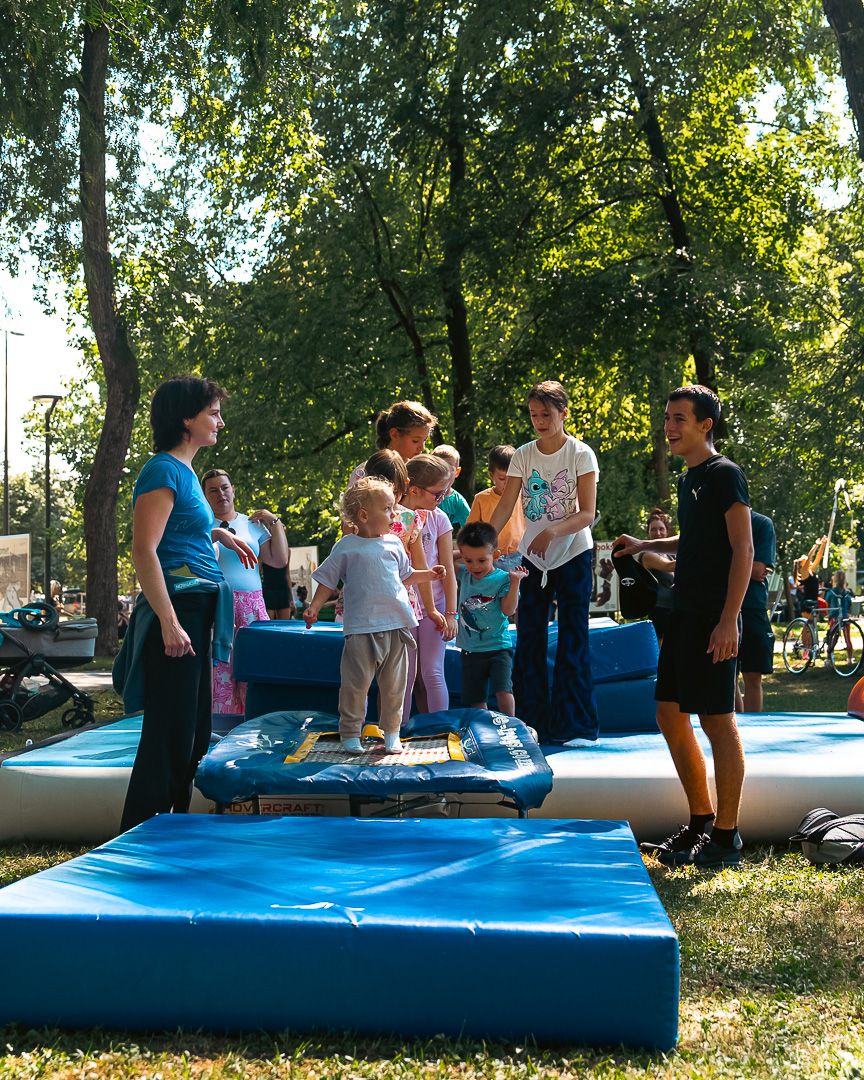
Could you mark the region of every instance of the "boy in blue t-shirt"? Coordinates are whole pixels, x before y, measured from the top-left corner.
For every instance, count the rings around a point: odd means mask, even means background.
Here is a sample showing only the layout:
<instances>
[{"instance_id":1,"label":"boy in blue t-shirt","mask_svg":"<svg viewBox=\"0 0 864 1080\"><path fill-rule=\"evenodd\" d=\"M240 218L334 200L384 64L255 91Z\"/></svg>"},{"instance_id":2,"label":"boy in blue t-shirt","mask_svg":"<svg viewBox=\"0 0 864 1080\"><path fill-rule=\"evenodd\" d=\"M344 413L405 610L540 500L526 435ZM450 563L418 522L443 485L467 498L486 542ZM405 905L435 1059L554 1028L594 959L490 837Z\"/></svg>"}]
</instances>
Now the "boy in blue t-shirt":
<instances>
[{"instance_id":1,"label":"boy in blue t-shirt","mask_svg":"<svg viewBox=\"0 0 864 1080\"><path fill-rule=\"evenodd\" d=\"M507 715L515 715L515 704L512 689L512 671L513 651L508 619L516 611L520 579L527 575L527 569L520 565L507 572L493 566L500 553L497 544L497 532L489 522L475 521L464 526L458 534L457 545L464 564L457 573L460 586L459 621L456 644L461 649L462 667L462 707L486 708L487 686L497 696L498 710Z\"/></svg>"}]
</instances>

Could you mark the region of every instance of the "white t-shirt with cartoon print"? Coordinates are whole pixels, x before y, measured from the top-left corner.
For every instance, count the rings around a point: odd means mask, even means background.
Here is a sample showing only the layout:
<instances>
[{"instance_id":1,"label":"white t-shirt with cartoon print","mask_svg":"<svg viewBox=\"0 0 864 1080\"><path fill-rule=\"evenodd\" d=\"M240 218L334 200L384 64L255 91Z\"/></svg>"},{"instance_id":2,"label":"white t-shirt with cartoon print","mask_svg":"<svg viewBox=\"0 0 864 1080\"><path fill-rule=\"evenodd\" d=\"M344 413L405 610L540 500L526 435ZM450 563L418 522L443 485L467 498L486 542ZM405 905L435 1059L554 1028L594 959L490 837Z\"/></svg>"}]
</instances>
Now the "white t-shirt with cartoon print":
<instances>
[{"instance_id":1,"label":"white t-shirt with cartoon print","mask_svg":"<svg viewBox=\"0 0 864 1080\"><path fill-rule=\"evenodd\" d=\"M526 554L534 537L549 525L572 515L579 511L578 488L578 476L592 472L600 476L597 460L592 449L586 444L568 435L564 447L552 454L541 454L536 440L517 448L508 468L508 476L516 476L522 480L521 501L526 528L518 549L520 554L541 570L547 571L562 565L593 546L593 539L589 526L573 534L554 539L547 550L545 558Z\"/></svg>"}]
</instances>

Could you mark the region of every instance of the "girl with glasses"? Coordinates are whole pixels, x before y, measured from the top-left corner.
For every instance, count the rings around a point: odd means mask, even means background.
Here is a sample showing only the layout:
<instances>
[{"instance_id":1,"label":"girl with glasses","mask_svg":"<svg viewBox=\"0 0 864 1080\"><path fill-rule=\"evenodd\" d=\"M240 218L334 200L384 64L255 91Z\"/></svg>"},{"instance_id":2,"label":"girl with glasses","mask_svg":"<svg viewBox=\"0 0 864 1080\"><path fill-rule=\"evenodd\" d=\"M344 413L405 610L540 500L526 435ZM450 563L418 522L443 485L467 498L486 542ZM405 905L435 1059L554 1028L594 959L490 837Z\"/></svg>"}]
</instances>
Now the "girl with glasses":
<instances>
[{"instance_id":1,"label":"girl with glasses","mask_svg":"<svg viewBox=\"0 0 864 1080\"><path fill-rule=\"evenodd\" d=\"M435 712L449 709L449 695L444 676L445 643L456 636L456 585L453 567L452 525L440 506L450 487L451 467L445 459L427 454L420 454L411 458L406 464L409 486L402 503L405 507L416 512L421 524L421 540L428 565L442 564L447 571L446 577L431 584L432 604L430 609L422 590L423 616L417 629L418 651L418 674L414 689L415 698L419 712Z\"/></svg>"}]
</instances>

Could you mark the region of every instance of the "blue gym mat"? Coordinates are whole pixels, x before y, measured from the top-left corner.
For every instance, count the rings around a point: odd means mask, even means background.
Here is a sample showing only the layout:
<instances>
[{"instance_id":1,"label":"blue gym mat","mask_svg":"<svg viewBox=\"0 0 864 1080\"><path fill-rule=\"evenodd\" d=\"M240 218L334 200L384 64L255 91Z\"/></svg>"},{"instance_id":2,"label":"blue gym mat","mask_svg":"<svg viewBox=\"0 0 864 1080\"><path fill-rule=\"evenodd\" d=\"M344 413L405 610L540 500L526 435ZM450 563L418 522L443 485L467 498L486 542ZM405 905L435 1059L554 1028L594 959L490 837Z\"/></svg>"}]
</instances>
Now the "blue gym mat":
<instances>
[{"instance_id":1,"label":"blue gym mat","mask_svg":"<svg viewBox=\"0 0 864 1080\"><path fill-rule=\"evenodd\" d=\"M203 1029L218 1031L342 1029L409 1036L534 1037L537 1041L672 1048L677 1038L678 942L625 823L612 821L297 819L161 815L88 854L0 889L0 931L8 977L0 981L0 1024L152 1030Z\"/></svg>"},{"instance_id":2,"label":"blue gym mat","mask_svg":"<svg viewBox=\"0 0 864 1080\"><path fill-rule=\"evenodd\" d=\"M330 795L385 799L400 795L471 793L497 794L523 811L541 806L552 787L552 771L539 747L521 720L485 710L465 709L414 716L402 730L405 750L401 755L387 755L380 738L364 741L369 751L364 757L353 757L342 752L338 738L338 716L315 712L273 712L242 723L211 749L200 764L194 782L204 797L225 805L263 795L295 795L301 798Z\"/></svg>"},{"instance_id":3,"label":"blue gym mat","mask_svg":"<svg viewBox=\"0 0 864 1080\"><path fill-rule=\"evenodd\" d=\"M247 720L273 711L305 709L337 714L343 628L330 624L317 624L309 631L298 621L261 621L239 629L236 636L233 661L235 677L248 683L246 710ZM619 625L600 624L589 628L590 661L595 683L601 732L656 730L653 694L658 652L656 636L650 621ZM451 641L446 647L444 669L452 709L461 707L461 653ZM557 646L558 624L549 623L548 666L550 685ZM369 715L374 716L375 684L369 698L374 703ZM514 646L517 630L511 628Z\"/></svg>"}]
</instances>

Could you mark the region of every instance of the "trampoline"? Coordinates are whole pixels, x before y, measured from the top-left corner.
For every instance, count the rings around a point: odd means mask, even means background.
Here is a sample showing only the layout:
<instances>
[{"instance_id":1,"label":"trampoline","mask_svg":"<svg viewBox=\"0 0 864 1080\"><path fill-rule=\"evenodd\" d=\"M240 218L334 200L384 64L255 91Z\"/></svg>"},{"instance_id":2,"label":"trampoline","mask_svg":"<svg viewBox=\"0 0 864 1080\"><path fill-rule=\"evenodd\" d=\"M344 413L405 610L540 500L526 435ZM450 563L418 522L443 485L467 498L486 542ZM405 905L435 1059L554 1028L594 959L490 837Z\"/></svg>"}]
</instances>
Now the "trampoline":
<instances>
[{"instance_id":1,"label":"trampoline","mask_svg":"<svg viewBox=\"0 0 864 1080\"><path fill-rule=\"evenodd\" d=\"M280 802L314 802L324 796L347 797L352 815L372 803L386 804L379 813L412 812L429 803L440 803L442 795L493 795L496 804L522 815L541 806L552 787L552 771L537 743L521 720L488 710L466 709L414 716L402 730L403 754L387 754L379 728L367 724L362 758L344 753L338 738L338 716L304 711L275 712L244 722L211 748L200 764L194 783L203 797L223 807L250 802L249 811L257 813Z\"/></svg>"}]
</instances>

